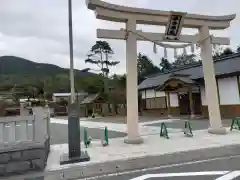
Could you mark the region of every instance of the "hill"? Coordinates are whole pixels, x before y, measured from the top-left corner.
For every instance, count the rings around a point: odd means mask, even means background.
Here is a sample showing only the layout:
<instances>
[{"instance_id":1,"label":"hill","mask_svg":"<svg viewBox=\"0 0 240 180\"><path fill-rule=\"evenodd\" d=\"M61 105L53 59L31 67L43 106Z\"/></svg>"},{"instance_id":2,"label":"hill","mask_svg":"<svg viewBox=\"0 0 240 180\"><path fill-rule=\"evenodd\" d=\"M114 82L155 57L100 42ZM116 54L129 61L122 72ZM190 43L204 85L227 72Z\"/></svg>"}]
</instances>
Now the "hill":
<instances>
[{"instance_id":1,"label":"hill","mask_svg":"<svg viewBox=\"0 0 240 180\"><path fill-rule=\"evenodd\" d=\"M70 92L69 69L60 67L56 65L43 63L37 63L23 58L12 56L2 56L0 59L0 95L4 96L12 92L14 86L14 92L20 94L28 92L33 94L36 89L44 89L44 93L48 98L52 98L52 93L56 92L60 93L61 92ZM89 72L88 73L88 69L75 70L75 89L77 92L84 91L90 93L98 93L104 91L104 79L101 75ZM108 79L108 87L113 86L119 81L117 80ZM125 80L121 83L125 85Z\"/></svg>"},{"instance_id":2,"label":"hill","mask_svg":"<svg viewBox=\"0 0 240 180\"><path fill-rule=\"evenodd\" d=\"M3 75L47 75L64 74L69 72L69 69L59 67L59 66L51 64L41 63L32 62L32 61L23 58L12 56L4 56L0 57L0 74ZM76 77L77 76L86 76L95 75L94 73L82 71L80 70L75 70Z\"/></svg>"},{"instance_id":3,"label":"hill","mask_svg":"<svg viewBox=\"0 0 240 180\"><path fill-rule=\"evenodd\" d=\"M40 87L44 86L45 90L50 93L57 92L70 92L69 69L60 67L56 65L44 63L37 63L23 58L12 56L2 56L0 59L0 92L4 91L10 91L14 85L20 88L27 88L32 86L36 87ZM94 90L95 85L100 83L99 79L99 75L95 74L96 73L87 72L86 69L80 70L75 69L75 85L76 91L83 90L87 91L92 89Z\"/></svg>"}]
</instances>

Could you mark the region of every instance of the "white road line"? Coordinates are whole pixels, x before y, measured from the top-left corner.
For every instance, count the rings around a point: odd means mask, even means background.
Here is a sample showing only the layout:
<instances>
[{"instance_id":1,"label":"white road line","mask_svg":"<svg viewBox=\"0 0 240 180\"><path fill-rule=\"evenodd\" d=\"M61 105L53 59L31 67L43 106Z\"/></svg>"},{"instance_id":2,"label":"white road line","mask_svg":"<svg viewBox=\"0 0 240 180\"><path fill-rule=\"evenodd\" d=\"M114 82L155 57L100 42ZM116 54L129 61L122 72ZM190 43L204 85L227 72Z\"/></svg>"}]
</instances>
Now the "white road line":
<instances>
[{"instance_id":1,"label":"white road line","mask_svg":"<svg viewBox=\"0 0 240 180\"><path fill-rule=\"evenodd\" d=\"M220 157L208 159L204 160L192 161L175 164L172 164L160 166L156 167L146 168L134 170L121 172L117 173L106 174L98 176L88 177L90 178L86 178L83 180L94 180L99 178L108 177L112 177L122 175L127 175L129 174L143 172L157 170L168 168L177 167L185 165L199 164L201 163L210 162L218 160L228 160L234 158L240 158L240 155L233 155L235 156Z\"/></svg>"},{"instance_id":2,"label":"white road line","mask_svg":"<svg viewBox=\"0 0 240 180\"><path fill-rule=\"evenodd\" d=\"M201 176L218 175L223 175L229 173L229 171L205 171L201 172L191 172L175 173L170 173L154 174L148 174L130 179L131 180L143 180L151 178L168 177L180 177L197 176Z\"/></svg>"},{"instance_id":3,"label":"white road line","mask_svg":"<svg viewBox=\"0 0 240 180\"><path fill-rule=\"evenodd\" d=\"M227 174L223 176L216 179L217 180L233 180L235 178L240 176L240 171L234 171L232 172Z\"/></svg>"}]
</instances>

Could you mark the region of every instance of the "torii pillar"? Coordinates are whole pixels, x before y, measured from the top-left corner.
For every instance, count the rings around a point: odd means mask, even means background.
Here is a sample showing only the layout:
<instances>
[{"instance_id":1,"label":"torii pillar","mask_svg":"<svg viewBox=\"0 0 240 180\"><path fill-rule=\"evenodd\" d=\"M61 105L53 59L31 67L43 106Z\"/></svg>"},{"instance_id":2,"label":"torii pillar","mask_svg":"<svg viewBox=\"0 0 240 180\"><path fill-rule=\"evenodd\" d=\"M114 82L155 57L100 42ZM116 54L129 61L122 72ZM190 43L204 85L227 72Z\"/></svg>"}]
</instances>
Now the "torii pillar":
<instances>
[{"instance_id":1,"label":"torii pillar","mask_svg":"<svg viewBox=\"0 0 240 180\"><path fill-rule=\"evenodd\" d=\"M138 86L137 81L138 83L137 64L137 38L135 34L130 32L127 34L126 41L126 56L127 84L127 133L127 137L124 141L125 143L134 144L139 144L143 142L143 141L139 134L139 126L138 122L139 118L138 113ZM134 32L136 29L136 20L132 19L129 19L126 24L126 29L128 29Z\"/></svg>"},{"instance_id":2,"label":"torii pillar","mask_svg":"<svg viewBox=\"0 0 240 180\"><path fill-rule=\"evenodd\" d=\"M199 29L199 35L201 40L202 38L202 42L200 43L201 51L202 67L204 75L205 88L205 92L207 101L209 117L210 121L210 126L208 130L209 133L218 134L226 134L226 129L222 126L220 110L219 105L218 93L215 75L214 65L213 61L212 52L211 37L209 31L209 27L205 25L200 28Z\"/></svg>"}]
</instances>

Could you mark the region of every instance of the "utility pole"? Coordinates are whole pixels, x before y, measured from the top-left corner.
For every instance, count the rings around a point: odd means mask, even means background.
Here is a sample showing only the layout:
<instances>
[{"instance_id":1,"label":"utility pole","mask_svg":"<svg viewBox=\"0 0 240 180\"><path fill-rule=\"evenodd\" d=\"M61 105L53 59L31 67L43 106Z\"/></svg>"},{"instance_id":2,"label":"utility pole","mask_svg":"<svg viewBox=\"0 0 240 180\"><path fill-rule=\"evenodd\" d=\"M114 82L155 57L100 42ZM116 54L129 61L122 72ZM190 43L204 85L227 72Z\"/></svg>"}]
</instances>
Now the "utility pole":
<instances>
[{"instance_id":1,"label":"utility pole","mask_svg":"<svg viewBox=\"0 0 240 180\"><path fill-rule=\"evenodd\" d=\"M88 156L87 152L81 152L80 128L80 122L79 105L75 98L74 76L74 71L73 50L73 43L72 22L72 0L68 0L68 5L69 25L69 38L70 58L70 70L69 74L70 80L71 96L70 101L68 104L68 150L69 150L68 154L64 154L61 158L60 163L61 165L66 164L74 163L78 162L89 161L90 157Z\"/></svg>"},{"instance_id":2,"label":"utility pole","mask_svg":"<svg viewBox=\"0 0 240 180\"><path fill-rule=\"evenodd\" d=\"M69 15L69 40L70 56L70 70L69 74L70 80L71 96L71 103L74 103L75 99L75 95L74 78L74 69L73 52L73 38L72 21L72 0L68 0L68 7L69 11L68 9Z\"/></svg>"}]
</instances>

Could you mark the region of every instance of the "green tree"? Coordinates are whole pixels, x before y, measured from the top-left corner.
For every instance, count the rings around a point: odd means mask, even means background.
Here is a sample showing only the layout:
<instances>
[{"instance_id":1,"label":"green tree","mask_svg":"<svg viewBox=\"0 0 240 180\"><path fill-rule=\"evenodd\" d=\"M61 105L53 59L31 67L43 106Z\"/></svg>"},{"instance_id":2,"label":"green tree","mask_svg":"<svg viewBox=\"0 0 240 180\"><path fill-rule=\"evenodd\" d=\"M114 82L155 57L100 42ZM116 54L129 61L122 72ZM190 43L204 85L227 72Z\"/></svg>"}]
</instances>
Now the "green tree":
<instances>
[{"instance_id":1,"label":"green tree","mask_svg":"<svg viewBox=\"0 0 240 180\"><path fill-rule=\"evenodd\" d=\"M218 47L213 48L213 58L219 58L220 57L229 55L234 54L234 51L230 48L223 48L222 46L218 46Z\"/></svg>"},{"instance_id":2,"label":"green tree","mask_svg":"<svg viewBox=\"0 0 240 180\"><path fill-rule=\"evenodd\" d=\"M96 41L96 42L92 47L89 54L87 59L84 61L87 63L95 64L96 65L100 68L101 74L103 77L104 88L104 92L107 96L109 88L108 85L109 68L111 66L115 66L120 63L118 62L120 61L110 61L109 59L112 54L114 54L114 53L111 47L108 42L104 41Z\"/></svg>"},{"instance_id":3,"label":"green tree","mask_svg":"<svg viewBox=\"0 0 240 180\"><path fill-rule=\"evenodd\" d=\"M160 68L162 72L167 72L172 70L172 64L167 60L169 59L161 58Z\"/></svg>"},{"instance_id":4,"label":"green tree","mask_svg":"<svg viewBox=\"0 0 240 180\"><path fill-rule=\"evenodd\" d=\"M177 56L176 60L172 63L172 64L174 68L181 67L181 66L194 64L200 62L196 60L196 56L195 54L187 55L182 54L182 55Z\"/></svg>"},{"instance_id":5,"label":"green tree","mask_svg":"<svg viewBox=\"0 0 240 180\"><path fill-rule=\"evenodd\" d=\"M50 76L46 77L43 81L44 81L44 90L46 93L50 93L50 94L58 92L59 93L63 93L70 92L70 87L69 78L67 73L60 73L62 74L58 73L60 74L55 74L54 76Z\"/></svg>"},{"instance_id":6,"label":"green tree","mask_svg":"<svg viewBox=\"0 0 240 180\"><path fill-rule=\"evenodd\" d=\"M141 55L143 54L139 53L137 59L137 66L139 81L139 83L142 82L142 81L145 77L146 76L159 72L160 72L160 70L157 66L156 67L153 63L146 55Z\"/></svg>"},{"instance_id":7,"label":"green tree","mask_svg":"<svg viewBox=\"0 0 240 180\"><path fill-rule=\"evenodd\" d=\"M103 81L103 77L99 75L100 76L87 76L83 78L77 78L75 79L76 89L78 90L82 90L89 93L103 93L104 91Z\"/></svg>"},{"instance_id":8,"label":"green tree","mask_svg":"<svg viewBox=\"0 0 240 180\"><path fill-rule=\"evenodd\" d=\"M237 52L240 53L240 46L237 47Z\"/></svg>"},{"instance_id":9,"label":"green tree","mask_svg":"<svg viewBox=\"0 0 240 180\"><path fill-rule=\"evenodd\" d=\"M114 74L111 78L111 87L112 87L110 92L109 93L109 100L110 102L113 106L116 112L119 104L126 104L126 75L118 75Z\"/></svg>"},{"instance_id":10,"label":"green tree","mask_svg":"<svg viewBox=\"0 0 240 180\"><path fill-rule=\"evenodd\" d=\"M126 87L126 74L120 75L114 74L111 78L112 86L116 88L118 88L125 89Z\"/></svg>"},{"instance_id":11,"label":"green tree","mask_svg":"<svg viewBox=\"0 0 240 180\"><path fill-rule=\"evenodd\" d=\"M234 54L234 52L231 48L228 48L224 49L224 50L222 54L223 55L229 55Z\"/></svg>"},{"instance_id":12,"label":"green tree","mask_svg":"<svg viewBox=\"0 0 240 180\"><path fill-rule=\"evenodd\" d=\"M108 83L109 71L110 73L109 67L114 66L115 66L120 63L118 62L120 61L111 61L109 60L112 54L114 54L114 53L111 47L107 41L96 41L96 42L92 47L90 51L90 53L85 61L87 63L95 64L96 65L100 68L101 74L103 78L104 90L104 96L106 97L107 101L109 101L109 95L108 97L109 91L109 87ZM108 109L110 110L110 106L108 102Z\"/></svg>"},{"instance_id":13,"label":"green tree","mask_svg":"<svg viewBox=\"0 0 240 180\"><path fill-rule=\"evenodd\" d=\"M114 53L111 47L108 42L104 41L96 41L96 44L93 45L91 49L87 59L84 61L87 63L89 63L97 65L100 69L100 72L101 70L103 76L108 77L109 73L109 67L111 66L115 66L120 63L119 62L119 61L109 61L110 55L114 54Z\"/></svg>"}]
</instances>

